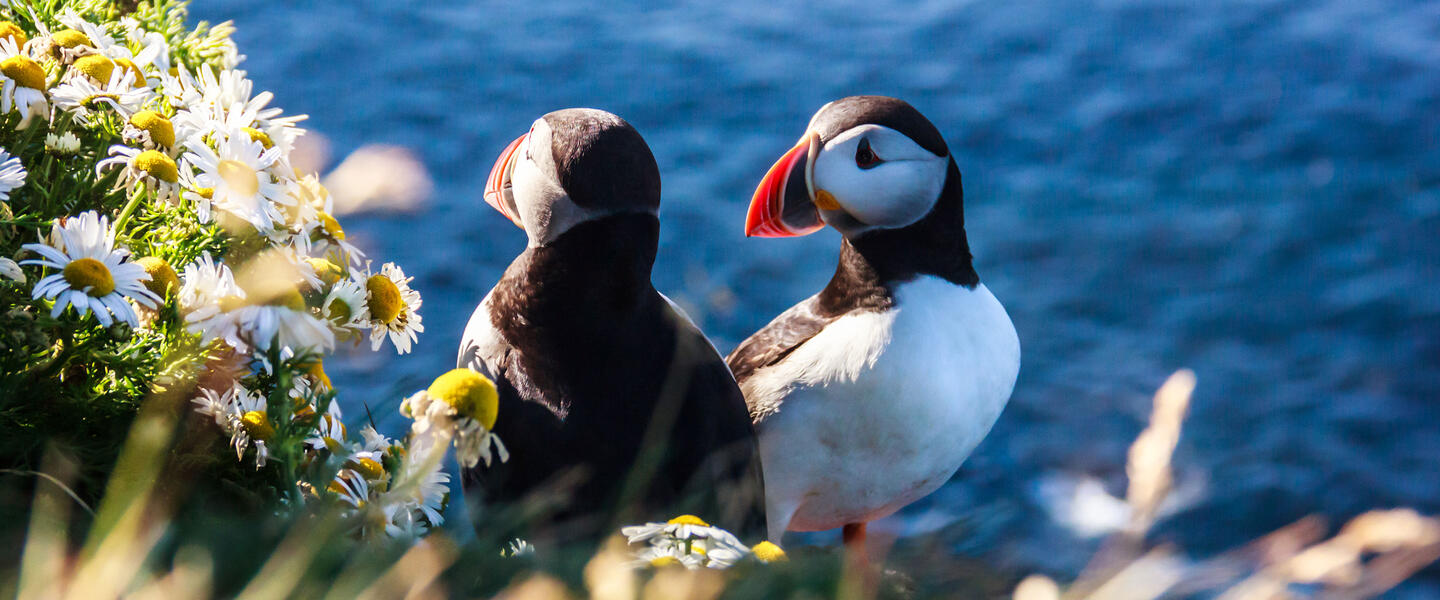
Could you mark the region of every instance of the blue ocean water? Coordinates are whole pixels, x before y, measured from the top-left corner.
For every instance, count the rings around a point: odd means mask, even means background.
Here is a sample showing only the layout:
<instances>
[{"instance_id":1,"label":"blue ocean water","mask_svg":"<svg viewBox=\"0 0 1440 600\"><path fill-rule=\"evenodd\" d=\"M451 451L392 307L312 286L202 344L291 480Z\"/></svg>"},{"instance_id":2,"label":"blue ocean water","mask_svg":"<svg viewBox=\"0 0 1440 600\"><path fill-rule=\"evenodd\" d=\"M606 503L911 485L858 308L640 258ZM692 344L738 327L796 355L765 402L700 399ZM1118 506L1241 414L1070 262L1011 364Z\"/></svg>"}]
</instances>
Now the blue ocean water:
<instances>
[{"instance_id":1,"label":"blue ocean water","mask_svg":"<svg viewBox=\"0 0 1440 600\"><path fill-rule=\"evenodd\" d=\"M496 153L545 111L588 105L622 114L648 138L664 181L661 252L654 278L726 351L780 311L822 287L832 271L838 236L832 231L794 240L745 240L744 208L757 180L827 100L858 92L902 96L928 115L944 133L964 174L968 228L981 277L1008 309L1023 341L1024 365L1011 403L992 433L946 488L904 512L893 525L910 533L959 519L973 528L954 548L1020 569L1074 572L1095 546L1052 520L1036 490L1059 474L1090 473L1121 494L1126 447L1146 422L1152 391L1177 367L1194 368L1200 381L1176 459L1179 480L1198 492L1155 533L1199 557L1221 551L1313 512L1342 519L1372 507L1411 506L1440 513L1440 3L1326 0L1169 1L683 2L661 10L636 3L546 2L251 2L211 0L192 7L197 19L234 19L252 78L343 152L365 143L393 143L416 149L437 181L436 195L420 214L350 217L346 227L359 246L415 275L426 329L412 355L348 351L328 365L353 417L366 407L393 431L398 400L453 365L460 334L473 307L524 244L523 234L481 202L480 191Z\"/></svg>"}]
</instances>

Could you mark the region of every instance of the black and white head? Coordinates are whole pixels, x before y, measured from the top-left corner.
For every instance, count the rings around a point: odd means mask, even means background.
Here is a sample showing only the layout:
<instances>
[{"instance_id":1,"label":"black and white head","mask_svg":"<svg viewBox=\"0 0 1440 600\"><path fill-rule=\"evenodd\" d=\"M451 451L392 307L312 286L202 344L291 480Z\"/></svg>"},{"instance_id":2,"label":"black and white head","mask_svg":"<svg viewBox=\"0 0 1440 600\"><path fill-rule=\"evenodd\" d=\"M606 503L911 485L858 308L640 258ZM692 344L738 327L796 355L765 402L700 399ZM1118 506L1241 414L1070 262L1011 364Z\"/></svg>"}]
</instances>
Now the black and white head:
<instances>
[{"instance_id":1,"label":"black and white head","mask_svg":"<svg viewBox=\"0 0 1440 600\"><path fill-rule=\"evenodd\" d=\"M527 232L531 248L546 245L579 223L615 214L630 213L657 214L660 200L660 177L654 157L645 141L631 125L616 115L596 109L576 108L552 112L535 121L528 132L510 143L501 154L491 171L484 194L485 201Z\"/></svg>"},{"instance_id":2,"label":"black and white head","mask_svg":"<svg viewBox=\"0 0 1440 600\"><path fill-rule=\"evenodd\" d=\"M932 212L948 180L951 160L948 149L936 126L903 100L881 96L853 96L827 103L812 118L799 143L780 158L762 180L752 200L747 218L746 235L764 237L786 237L810 234L829 223L850 240L878 229L899 229L914 224Z\"/></svg>"}]
</instances>

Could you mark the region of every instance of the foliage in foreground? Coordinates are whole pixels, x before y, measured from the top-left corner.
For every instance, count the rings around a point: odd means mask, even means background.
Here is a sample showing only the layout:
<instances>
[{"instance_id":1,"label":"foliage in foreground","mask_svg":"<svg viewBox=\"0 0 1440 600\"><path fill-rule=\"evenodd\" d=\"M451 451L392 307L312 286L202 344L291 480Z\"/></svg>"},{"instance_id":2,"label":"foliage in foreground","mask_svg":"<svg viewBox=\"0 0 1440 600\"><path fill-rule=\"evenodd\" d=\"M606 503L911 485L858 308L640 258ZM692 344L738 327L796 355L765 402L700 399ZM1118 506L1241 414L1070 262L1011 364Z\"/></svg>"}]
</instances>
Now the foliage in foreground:
<instances>
[{"instance_id":1,"label":"foliage in foreground","mask_svg":"<svg viewBox=\"0 0 1440 600\"><path fill-rule=\"evenodd\" d=\"M931 550L911 548L903 540L877 570L859 568L837 549L797 548L788 553L758 547L743 555L725 557L728 569L703 568L706 553L656 553L655 537L694 541L725 535L690 517L626 529L634 545L618 535L599 547L535 548L483 536L459 546L439 532L416 543L362 543L345 533L355 515L324 510L301 515L273 515L243 528L210 521L197 528L194 514L174 515L174 491L155 484L175 422L162 414L143 414L121 459L121 476L114 480L80 551L67 550L64 522L75 503L58 484L38 487L21 569L13 580L20 597L138 597L353 598L479 596L503 595L508 598L824 598L999 597L1011 592L1018 600L1129 599L1206 596L1238 600L1303 597L1361 598L1378 596L1440 556L1440 521L1405 510L1374 511L1353 519L1328 540L1320 520L1310 517L1233 551L1203 560L1188 560L1176 548L1148 546L1145 536L1171 484L1170 460L1194 382L1189 372L1180 372L1159 390L1150 424L1131 447L1128 464L1130 525L1107 540L1088 568L1064 589L1046 576L1017 577ZM59 482L67 480L64 462L54 458L46 470ZM228 547L236 535L244 539L243 551ZM715 540L711 550L729 545L729 540Z\"/></svg>"},{"instance_id":2,"label":"foliage in foreground","mask_svg":"<svg viewBox=\"0 0 1440 600\"><path fill-rule=\"evenodd\" d=\"M488 459L494 415L479 420L485 381L462 390L439 385L415 396L415 434L404 440L389 439L367 426L355 436L348 430L322 360L338 343L368 341L374 351L388 343L404 355L422 330L421 298L397 264L374 266L346 239L329 194L315 175L297 172L290 159L304 116L285 116L245 75L227 23L187 28L183 1L36 0L0 7L0 469L32 475L47 447L58 447L76 467L74 494L87 503L99 497L133 421L144 409L162 412L186 426L169 459L184 467L181 480L204 481L202 499L249 511L302 510L309 504L331 504L364 514L358 533L414 538L440 524L448 486L436 455L453 441L465 445L463 456Z\"/></svg>"}]
</instances>

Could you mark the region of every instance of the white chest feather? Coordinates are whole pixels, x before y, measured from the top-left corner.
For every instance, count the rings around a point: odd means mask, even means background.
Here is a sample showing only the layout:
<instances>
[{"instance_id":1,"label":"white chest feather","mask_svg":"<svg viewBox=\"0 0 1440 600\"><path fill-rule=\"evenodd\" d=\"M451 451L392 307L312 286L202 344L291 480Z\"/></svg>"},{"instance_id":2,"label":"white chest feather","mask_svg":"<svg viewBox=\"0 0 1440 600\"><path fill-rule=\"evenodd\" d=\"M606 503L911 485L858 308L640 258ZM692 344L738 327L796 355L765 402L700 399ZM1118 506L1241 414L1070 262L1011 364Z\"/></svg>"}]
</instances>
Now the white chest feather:
<instances>
[{"instance_id":1,"label":"white chest feather","mask_svg":"<svg viewBox=\"0 0 1440 600\"><path fill-rule=\"evenodd\" d=\"M835 321L784 360L747 378L742 391L766 416L758 426L772 529L782 519L794 530L821 530L883 517L943 485L988 432L1008 400L1019 370L1019 341L1005 310L982 284L972 290L933 278L921 278L898 287L895 308L887 312L854 314Z\"/></svg>"}]
</instances>

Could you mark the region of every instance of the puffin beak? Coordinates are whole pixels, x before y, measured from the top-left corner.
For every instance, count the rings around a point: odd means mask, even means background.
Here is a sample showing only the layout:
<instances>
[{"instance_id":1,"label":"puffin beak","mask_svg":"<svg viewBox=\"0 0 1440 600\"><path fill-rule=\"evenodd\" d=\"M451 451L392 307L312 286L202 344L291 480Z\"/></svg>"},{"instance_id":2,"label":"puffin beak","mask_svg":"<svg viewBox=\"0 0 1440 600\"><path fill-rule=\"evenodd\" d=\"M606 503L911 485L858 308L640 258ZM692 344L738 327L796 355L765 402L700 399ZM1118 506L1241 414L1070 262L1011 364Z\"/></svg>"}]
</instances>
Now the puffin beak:
<instances>
[{"instance_id":1,"label":"puffin beak","mask_svg":"<svg viewBox=\"0 0 1440 600\"><path fill-rule=\"evenodd\" d=\"M517 150L522 146L528 137L528 132L513 141L503 150L489 175L483 196L485 201L519 227L524 228L519 216L514 199L511 183L511 174L514 168Z\"/></svg>"},{"instance_id":2,"label":"puffin beak","mask_svg":"<svg viewBox=\"0 0 1440 600\"><path fill-rule=\"evenodd\" d=\"M819 135L808 132L798 144L783 155L770 169L761 181L753 197L748 211L745 231L747 236L760 237L789 237L806 235L822 229L824 224L812 197L814 161L820 150Z\"/></svg>"}]
</instances>

